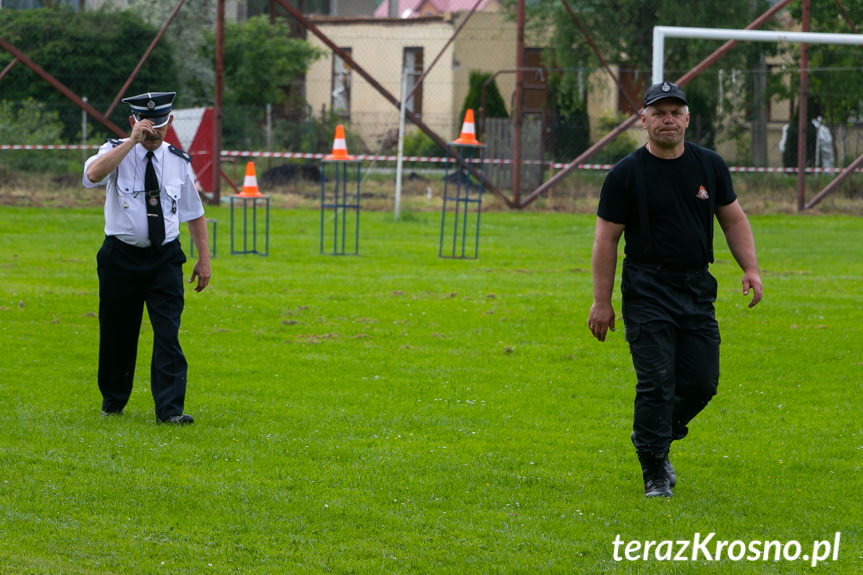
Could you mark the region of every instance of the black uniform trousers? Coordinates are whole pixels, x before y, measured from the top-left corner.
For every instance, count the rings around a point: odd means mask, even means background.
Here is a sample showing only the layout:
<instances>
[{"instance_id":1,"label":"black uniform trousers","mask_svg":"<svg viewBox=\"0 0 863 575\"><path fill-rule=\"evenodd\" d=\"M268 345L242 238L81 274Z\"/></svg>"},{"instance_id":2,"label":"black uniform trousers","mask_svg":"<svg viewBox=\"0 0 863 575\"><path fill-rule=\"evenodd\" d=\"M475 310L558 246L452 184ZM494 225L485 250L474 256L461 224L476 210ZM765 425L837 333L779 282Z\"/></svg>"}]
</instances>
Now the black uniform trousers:
<instances>
[{"instance_id":1,"label":"black uniform trousers","mask_svg":"<svg viewBox=\"0 0 863 575\"><path fill-rule=\"evenodd\" d=\"M132 390L143 309L146 305L154 336L151 364L151 387L157 419L161 420L183 413L187 373L187 363L179 344L179 331L184 302L182 264L187 260L178 239L159 247L142 248L129 245L112 236L107 236L97 255L100 302L99 311L100 333L98 384L103 397L102 410L117 413L126 405Z\"/></svg>"},{"instance_id":2,"label":"black uniform trousers","mask_svg":"<svg viewBox=\"0 0 863 575\"><path fill-rule=\"evenodd\" d=\"M665 269L659 266L635 263L625 259L622 274L622 310L626 335L637 377L632 440L638 452L665 452L674 439L682 439L688 432L687 424L704 408L716 393L718 384L720 335L713 305L716 299L717 282L706 268L687 271Z\"/></svg>"}]
</instances>

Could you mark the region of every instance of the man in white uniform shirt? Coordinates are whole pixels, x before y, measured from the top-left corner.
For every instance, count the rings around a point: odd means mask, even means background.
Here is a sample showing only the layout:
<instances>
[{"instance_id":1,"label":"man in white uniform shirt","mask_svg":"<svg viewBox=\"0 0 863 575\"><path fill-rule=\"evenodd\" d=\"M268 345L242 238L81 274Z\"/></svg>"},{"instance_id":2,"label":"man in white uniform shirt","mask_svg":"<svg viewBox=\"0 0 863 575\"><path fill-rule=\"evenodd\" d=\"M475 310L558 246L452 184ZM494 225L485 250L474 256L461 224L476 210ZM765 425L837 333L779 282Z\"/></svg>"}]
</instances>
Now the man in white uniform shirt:
<instances>
[{"instance_id":1,"label":"man in white uniform shirt","mask_svg":"<svg viewBox=\"0 0 863 575\"><path fill-rule=\"evenodd\" d=\"M196 282L195 291L201 292L208 284L211 276L207 230L203 206L196 188L188 154L165 143L164 139L173 118L170 113L175 92L154 92L123 99L131 106L130 138L119 140L110 139L85 163L83 181L85 188L106 185L105 220L105 240L97 255L100 303L99 309L100 337L98 382L103 398L101 416L121 415L132 391L140 329L145 304L154 334L151 367L151 385L157 421L184 424L195 421L184 411L187 371L187 363L179 342L179 327L184 304L182 264L187 260L179 242L180 223L186 221L199 255L189 281Z\"/></svg>"}]
</instances>

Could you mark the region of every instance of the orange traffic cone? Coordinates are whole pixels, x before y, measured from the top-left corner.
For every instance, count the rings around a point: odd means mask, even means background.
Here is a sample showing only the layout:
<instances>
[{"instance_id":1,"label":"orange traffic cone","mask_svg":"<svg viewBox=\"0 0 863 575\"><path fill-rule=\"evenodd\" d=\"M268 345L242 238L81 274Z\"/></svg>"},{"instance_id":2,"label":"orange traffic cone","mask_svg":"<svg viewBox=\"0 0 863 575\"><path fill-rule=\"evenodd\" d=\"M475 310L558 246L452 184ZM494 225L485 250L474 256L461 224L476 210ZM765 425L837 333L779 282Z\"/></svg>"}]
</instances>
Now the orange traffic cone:
<instances>
[{"instance_id":1,"label":"orange traffic cone","mask_svg":"<svg viewBox=\"0 0 863 575\"><path fill-rule=\"evenodd\" d=\"M335 132L334 142L331 155L325 157L326 160L353 160L354 156L349 156L347 151L345 137L344 129L342 125L337 125Z\"/></svg>"},{"instance_id":2,"label":"orange traffic cone","mask_svg":"<svg viewBox=\"0 0 863 575\"><path fill-rule=\"evenodd\" d=\"M256 179L255 167L253 162L249 161L247 164L242 190L238 197L264 197L259 191Z\"/></svg>"},{"instance_id":3,"label":"orange traffic cone","mask_svg":"<svg viewBox=\"0 0 863 575\"><path fill-rule=\"evenodd\" d=\"M480 146L482 145L476 138L474 118L474 113L472 109L467 109L460 135L453 143L458 144Z\"/></svg>"}]
</instances>

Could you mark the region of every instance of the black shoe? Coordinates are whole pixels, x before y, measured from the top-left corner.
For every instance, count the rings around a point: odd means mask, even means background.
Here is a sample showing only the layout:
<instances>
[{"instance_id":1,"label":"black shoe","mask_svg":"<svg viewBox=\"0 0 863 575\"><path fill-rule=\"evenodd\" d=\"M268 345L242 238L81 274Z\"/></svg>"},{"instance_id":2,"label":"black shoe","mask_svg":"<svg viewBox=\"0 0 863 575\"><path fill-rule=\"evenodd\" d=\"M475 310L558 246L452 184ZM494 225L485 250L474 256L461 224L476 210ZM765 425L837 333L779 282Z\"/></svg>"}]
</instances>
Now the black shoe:
<instances>
[{"instance_id":1,"label":"black shoe","mask_svg":"<svg viewBox=\"0 0 863 575\"><path fill-rule=\"evenodd\" d=\"M675 471L669 459L667 453L664 462L664 468L669 481L669 487L674 488L676 484L677 480Z\"/></svg>"},{"instance_id":2,"label":"black shoe","mask_svg":"<svg viewBox=\"0 0 863 575\"><path fill-rule=\"evenodd\" d=\"M187 424L191 424L195 421L192 416L187 414L183 414L181 415L177 415L171 416L165 419L160 420L160 423L170 423L180 425Z\"/></svg>"},{"instance_id":3,"label":"black shoe","mask_svg":"<svg viewBox=\"0 0 863 575\"><path fill-rule=\"evenodd\" d=\"M123 410L117 411L110 411L102 410L100 413L100 417L108 417L119 416L123 415Z\"/></svg>"},{"instance_id":4,"label":"black shoe","mask_svg":"<svg viewBox=\"0 0 863 575\"><path fill-rule=\"evenodd\" d=\"M665 463L667 460L667 451L662 452L639 452L637 453L642 469L645 496L649 498L658 497L672 497L669 476L666 470Z\"/></svg>"}]
</instances>

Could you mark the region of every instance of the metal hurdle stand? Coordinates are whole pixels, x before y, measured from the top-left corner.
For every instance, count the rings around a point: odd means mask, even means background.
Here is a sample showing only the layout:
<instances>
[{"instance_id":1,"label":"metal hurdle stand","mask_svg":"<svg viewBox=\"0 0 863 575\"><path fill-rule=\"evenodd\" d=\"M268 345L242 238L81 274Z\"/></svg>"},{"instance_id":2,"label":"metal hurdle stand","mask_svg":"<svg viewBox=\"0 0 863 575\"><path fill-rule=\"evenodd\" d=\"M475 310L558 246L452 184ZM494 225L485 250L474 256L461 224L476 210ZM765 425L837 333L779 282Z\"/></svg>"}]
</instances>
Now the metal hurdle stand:
<instances>
[{"instance_id":1,"label":"metal hurdle stand","mask_svg":"<svg viewBox=\"0 0 863 575\"><path fill-rule=\"evenodd\" d=\"M447 145L447 157L445 172L439 252L439 258L466 259L477 259L480 231L480 220L482 197L482 173L484 157L482 144L463 144L456 141ZM455 150L455 195L450 195L450 182L452 178L450 171L451 145ZM479 176L476 184L471 182L470 167L478 168ZM452 222L448 227L448 202L453 203L453 215ZM471 227L468 217L472 209L476 210L475 226ZM467 249L467 242L473 238L473 251L471 255ZM446 248L451 236L451 250Z\"/></svg>"},{"instance_id":2,"label":"metal hurdle stand","mask_svg":"<svg viewBox=\"0 0 863 575\"><path fill-rule=\"evenodd\" d=\"M320 253L332 255L358 255L359 232L360 160L335 160L323 159L321 169ZM347 230L350 224L347 213L352 210L354 212L353 219L353 253L349 254ZM355 171L356 190L349 194L348 189L350 171ZM327 189L327 166L332 166L334 175L329 193ZM329 213L332 218L332 234L325 232L329 226L325 216ZM329 251L329 242L324 239L328 237L332 237L332 249Z\"/></svg>"},{"instance_id":3,"label":"metal hurdle stand","mask_svg":"<svg viewBox=\"0 0 863 575\"><path fill-rule=\"evenodd\" d=\"M332 153L324 158L321 163L320 253L332 255L358 255L359 233L360 171L360 160L347 154L343 127L339 125L336 129L336 135ZM351 209L354 213L353 220L353 254L348 253L349 235L347 231L350 224L348 214ZM332 219L332 250L328 251L329 244L325 239L331 235L325 231L328 225L325 217L330 212ZM355 171L355 190L349 194L349 179L351 171ZM329 165L334 169L329 193L327 183L327 169Z\"/></svg>"},{"instance_id":4,"label":"metal hurdle stand","mask_svg":"<svg viewBox=\"0 0 863 575\"><path fill-rule=\"evenodd\" d=\"M270 202L269 197L260 194L257 184L254 163L250 161L247 164L243 187L239 194L230 197L230 229L231 239L230 243L232 255L243 254L255 254L268 257L269 248ZM242 204L242 249L235 248L235 209ZM263 252L258 250L259 225L258 202L263 203L264 221L263 232L264 248ZM249 247L249 215L251 210L251 249Z\"/></svg>"},{"instance_id":5,"label":"metal hurdle stand","mask_svg":"<svg viewBox=\"0 0 863 575\"><path fill-rule=\"evenodd\" d=\"M231 255L252 254L268 256L269 244L270 201L269 196L247 197L240 195L235 195L230 197L231 231ZM235 205L239 211L240 203L242 207L242 249L235 247ZM263 233L259 232L258 219L259 221L258 208L259 201L263 204L264 222ZM258 238L263 235L264 247L263 251L258 250ZM249 238L251 234L251 249L249 245ZM249 227L249 219L251 219L251 231ZM251 210L248 208L251 203ZM251 218L248 217L251 212Z\"/></svg>"}]
</instances>

